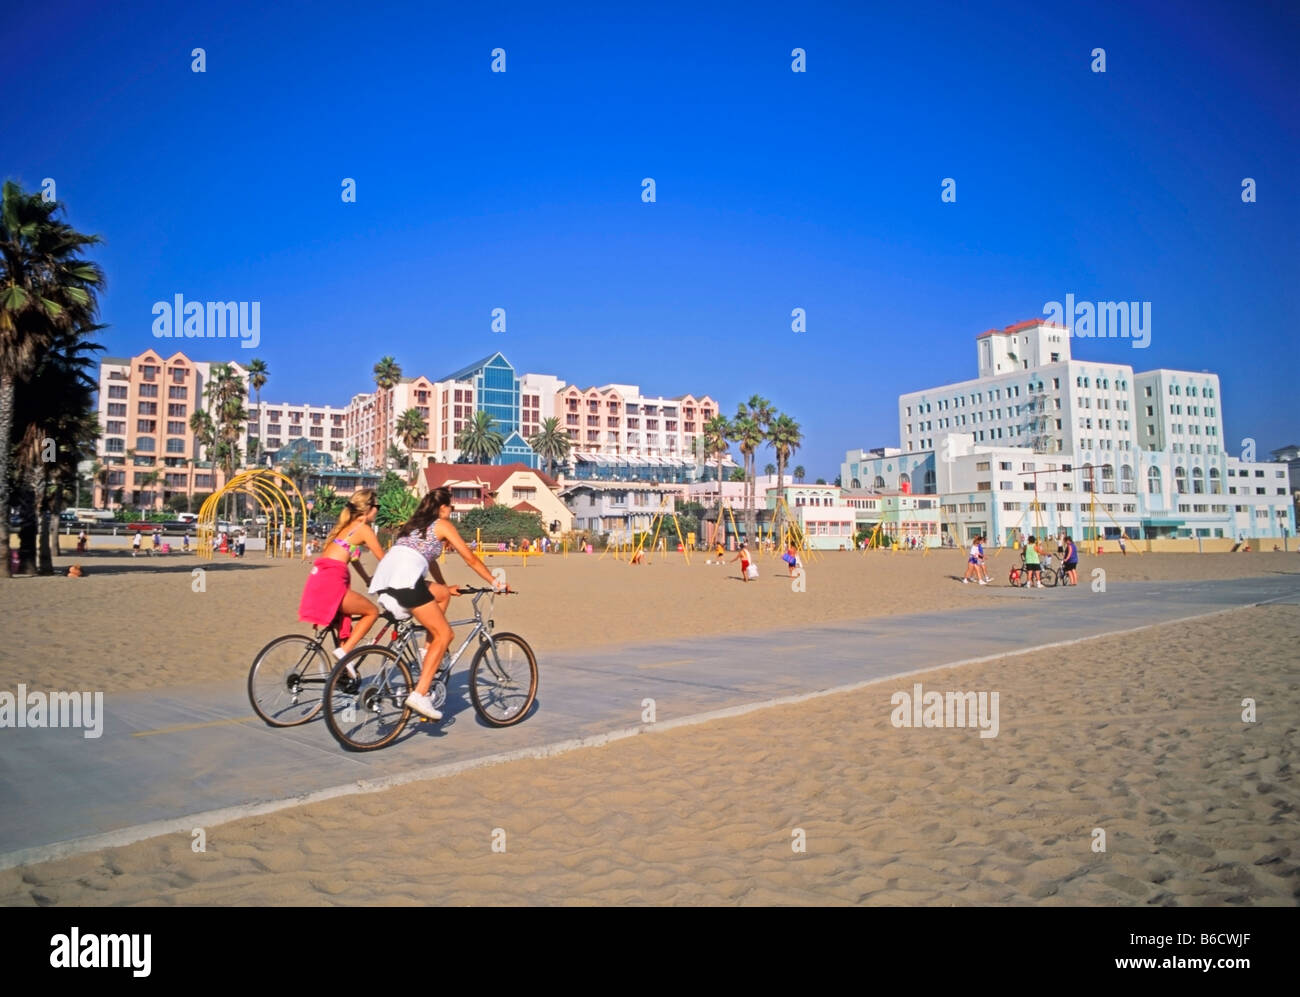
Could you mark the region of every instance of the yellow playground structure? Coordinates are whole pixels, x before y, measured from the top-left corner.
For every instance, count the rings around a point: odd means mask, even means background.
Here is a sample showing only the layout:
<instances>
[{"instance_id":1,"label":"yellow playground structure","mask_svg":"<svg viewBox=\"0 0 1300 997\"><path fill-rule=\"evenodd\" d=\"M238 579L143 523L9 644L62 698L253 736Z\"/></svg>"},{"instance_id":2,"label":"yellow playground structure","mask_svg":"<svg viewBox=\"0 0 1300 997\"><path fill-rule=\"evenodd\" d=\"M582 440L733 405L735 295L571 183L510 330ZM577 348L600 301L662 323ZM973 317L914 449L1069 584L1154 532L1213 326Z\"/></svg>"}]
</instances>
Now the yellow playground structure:
<instances>
[{"instance_id":1,"label":"yellow playground structure","mask_svg":"<svg viewBox=\"0 0 1300 997\"><path fill-rule=\"evenodd\" d=\"M291 479L269 467L239 473L219 490L208 497L200 508L196 525L197 555L210 560L217 551L217 515L221 498L239 493L251 495L266 518L266 550L269 557L298 555L305 560L307 556L307 506L304 497ZM285 534L298 540L294 552L284 540Z\"/></svg>"}]
</instances>

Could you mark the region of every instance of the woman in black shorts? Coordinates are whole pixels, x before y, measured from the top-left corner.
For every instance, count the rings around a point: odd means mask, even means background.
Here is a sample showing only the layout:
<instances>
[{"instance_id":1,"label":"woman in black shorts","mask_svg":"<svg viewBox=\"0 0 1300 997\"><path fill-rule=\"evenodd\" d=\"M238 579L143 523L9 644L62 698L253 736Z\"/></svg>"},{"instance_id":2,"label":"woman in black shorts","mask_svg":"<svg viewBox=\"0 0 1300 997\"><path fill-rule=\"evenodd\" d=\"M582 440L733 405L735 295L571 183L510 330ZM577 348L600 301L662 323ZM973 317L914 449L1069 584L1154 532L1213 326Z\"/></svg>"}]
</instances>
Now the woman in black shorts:
<instances>
[{"instance_id":1,"label":"woman in black shorts","mask_svg":"<svg viewBox=\"0 0 1300 997\"><path fill-rule=\"evenodd\" d=\"M407 706L429 719L441 720L441 713L435 709L428 695L434 677L453 636L445 614L451 595L459 594L457 587L444 585L435 562L447 545L455 550L477 574L500 591L509 591L504 583L500 583L460 536L450 518L452 506L450 489L443 487L428 492L409 520L398 529L397 538L376 569L369 590L385 608L401 619L410 614L430 635L419 680L406 701ZM434 572L436 581L432 589L424 577L428 571Z\"/></svg>"}]
</instances>

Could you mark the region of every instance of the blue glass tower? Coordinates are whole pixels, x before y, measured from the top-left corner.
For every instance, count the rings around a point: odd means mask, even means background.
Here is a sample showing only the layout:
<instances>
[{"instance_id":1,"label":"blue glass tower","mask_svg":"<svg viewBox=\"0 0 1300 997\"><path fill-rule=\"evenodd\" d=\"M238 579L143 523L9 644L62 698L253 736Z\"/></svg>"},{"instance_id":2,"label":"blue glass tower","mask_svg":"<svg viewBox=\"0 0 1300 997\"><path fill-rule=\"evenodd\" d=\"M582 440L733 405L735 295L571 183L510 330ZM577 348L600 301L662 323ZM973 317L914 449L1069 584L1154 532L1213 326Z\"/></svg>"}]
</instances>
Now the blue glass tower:
<instances>
[{"instance_id":1,"label":"blue glass tower","mask_svg":"<svg viewBox=\"0 0 1300 997\"><path fill-rule=\"evenodd\" d=\"M520 434L521 424L521 392L520 381L512 366L502 353L497 352L440 379L473 383L475 391L475 410L485 412L493 419L493 428L505 437L505 445L500 455L491 462L498 465L521 462L535 469L540 467L540 459Z\"/></svg>"}]
</instances>

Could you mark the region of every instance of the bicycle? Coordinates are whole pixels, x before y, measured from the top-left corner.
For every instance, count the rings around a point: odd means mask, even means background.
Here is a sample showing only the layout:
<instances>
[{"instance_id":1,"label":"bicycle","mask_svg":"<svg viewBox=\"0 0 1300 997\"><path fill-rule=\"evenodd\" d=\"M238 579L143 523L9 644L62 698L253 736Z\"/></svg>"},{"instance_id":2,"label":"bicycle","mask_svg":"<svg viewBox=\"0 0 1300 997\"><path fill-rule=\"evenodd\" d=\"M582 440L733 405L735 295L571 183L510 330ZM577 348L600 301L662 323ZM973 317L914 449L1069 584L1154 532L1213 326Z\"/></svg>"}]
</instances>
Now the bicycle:
<instances>
[{"instance_id":1,"label":"bicycle","mask_svg":"<svg viewBox=\"0 0 1300 997\"><path fill-rule=\"evenodd\" d=\"M1049 554L1044 556L1040 566L1040 577L1043 587L1048 588L1056 587L1059 580L1063 582L1065 574L1063 569L1052 566L1053 556ZM1027 587L1029 583L1029 577L1028 566L1022 557L1021 562L1010 569L1008 581L1014 587Z\"/></svg>"},{"instance_id":2,"label":"bicycle","mask_svg":"<svg viewBox=\"0 0 1300 997\"><path fill-rule=\"evenodd\" d=\"M424 629L409 619L397 623L395 640L388 647L372 644L357 648L335 665L325 686L324 699L326 722L332 735L348 750L363 751L379 749L393 742L403 732L413 713L404 702L415 686L412 675L421 672L423 652L416 652L409 634ZM471 662L468 683L471 702L478 716L492 727L508 727L524 719L536 698L539 673L532 648L520 636L510 633L493 634L494 620L484 618L478 603L484 594L495 593L495 589L460 587L461 594L473 594L473 618L447 621L453 627L474 623L474 627L453 655L449 649L436 673L428 694L438 710L446 701L451 671L475 639L479 643ZM348 675L348 665L352 666L356 677Z\"/></svg>"},{"instance_id":3,"label":"bicycle","mask_svg":"<svg viewBox=\"0 0 1300 997\"><path fill-rule=\"evenodd\" d=\"M271 727L292 727L311 721L323 707L325 685L337 660L332 652L342 645L337 622L326 626L314 626L312 635L288 634L273 639L258 652L250 668L247 687L250 702L256 714ZM332 639L333 649L326 649L326 637ZM383 619L394 625L396 620L386 614ZM395 630L389 640L390 645L397 637ZM422 635L423 628L416 627Z\"/></svg>"}]
</instances>

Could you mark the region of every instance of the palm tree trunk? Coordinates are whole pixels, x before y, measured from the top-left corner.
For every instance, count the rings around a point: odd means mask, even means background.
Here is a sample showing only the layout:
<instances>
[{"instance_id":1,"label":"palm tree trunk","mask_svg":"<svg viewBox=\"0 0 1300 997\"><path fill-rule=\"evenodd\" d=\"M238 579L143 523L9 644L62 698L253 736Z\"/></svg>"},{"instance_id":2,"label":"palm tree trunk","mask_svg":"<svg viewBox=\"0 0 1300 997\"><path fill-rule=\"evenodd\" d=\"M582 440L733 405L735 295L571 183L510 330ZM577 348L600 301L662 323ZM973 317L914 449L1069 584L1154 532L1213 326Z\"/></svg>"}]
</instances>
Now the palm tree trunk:
<instances>
[{"instance_id":1,"label":"palm tree trunk","mask_svg":"<svg viewBox=\"0 0 1300 997\"><path fill-rule=\"evenodd\" d=\"M51 554L49 514L48 476L47 465L42 464L40 470L32 476L37 480L37 509L39 536L38 540L37 575L54 575L53 559Z\"/></svg>"},{"instance_id":2,"label":"palm tree trunk","mask_svg":"<svg viewBox=\"0 0 1300 997\"><path fill-rule=\"evenodd\" d=\"M9 509L10 505L11 438L14 409L14 380L9 374L0 374L0 521L0 551L4 558L3 571L7 577L11 575Z\"/></svg>"}]
</instances>

